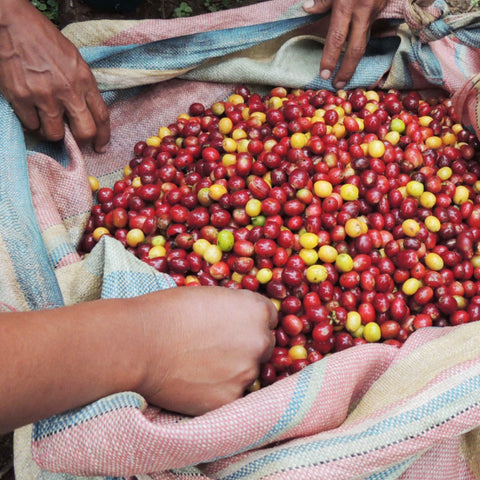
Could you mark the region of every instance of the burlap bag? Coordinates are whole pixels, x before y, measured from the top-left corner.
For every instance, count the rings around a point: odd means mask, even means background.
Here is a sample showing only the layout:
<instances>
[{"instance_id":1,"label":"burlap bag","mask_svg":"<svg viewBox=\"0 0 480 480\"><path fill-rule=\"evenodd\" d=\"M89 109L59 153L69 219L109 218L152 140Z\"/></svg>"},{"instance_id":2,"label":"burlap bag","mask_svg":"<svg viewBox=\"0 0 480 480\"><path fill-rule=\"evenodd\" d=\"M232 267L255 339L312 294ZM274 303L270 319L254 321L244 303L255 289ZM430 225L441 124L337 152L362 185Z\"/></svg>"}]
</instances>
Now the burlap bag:
<instances>
[{"instance_id":1,"label":"burlap bag","mask_svg":"<svg viewBox=\"0 0 480 480\"><path fill-rule=\"evenodd\" d=\"M80 477L158 479L208 478L213 479L424 479L451 480L480 478L479 452L480 398L480 324L470 324L455 328L427 329L414 333L401 350L385 345L368 345L335 354L282 381L199 418L183 418L148 406L140 396L126 391L81 408L16 431L15 464L17 479L65 480ZM0 259L4 268L0 286L3 310L27 310L66 305L97 298L139 295L156 289L173 287L172 281L131 256L113 239L105 238L85 261L75 252L92 202L86 174L97 175L102 185L111 185L130 158L133 144L157 131L199 98L206 104L226 97L237 83L244 82L259 90L274 85L331 89L331 84L318 76L326 18L305 15L300 4L291 0L274 0L257 5L186 19L121 22L88 22L69 26L63 32L76 43L93 70L109 104L112 121L112 142L106 153L98 156L88 148L79 149L69 133L61 146L39 144L24 136L17 118L2 97L0 104L0 202ZM391 21L391 31L380 39L372 38L367 53L348 87L443 88L452 94L464 122L479 132L477 77L480 67L480 20L477 8L466 14L452 14L446 1L438 0L426 9L407 1L392 1L381 16Z\"/></svg>"}]
</instances>

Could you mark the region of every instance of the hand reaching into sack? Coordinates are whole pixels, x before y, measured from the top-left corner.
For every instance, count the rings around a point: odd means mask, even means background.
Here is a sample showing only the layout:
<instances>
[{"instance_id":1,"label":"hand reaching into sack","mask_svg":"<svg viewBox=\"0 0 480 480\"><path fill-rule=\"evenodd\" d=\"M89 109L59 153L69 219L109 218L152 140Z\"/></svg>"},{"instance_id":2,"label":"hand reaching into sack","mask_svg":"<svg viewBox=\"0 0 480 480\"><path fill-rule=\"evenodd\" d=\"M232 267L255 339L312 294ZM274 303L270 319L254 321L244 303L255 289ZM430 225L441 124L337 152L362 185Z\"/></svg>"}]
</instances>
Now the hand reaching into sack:
<instances>
[{"instance_id":1,"label":"hand reaching into sack","mask_svg":"<svg viewBox=\"0 0 480 480\"><path fill-rule=\"evenodd\" d=\"M330 79L338 63L342 49L346 46L344 57L332 83L336 89L343 89L353 75L359 62L365 53L369 32L374 20L387 4L387 0L307 0L303 6L306 12L313 14L325 13L331 10L330 21L320 68L320 74L323 79Z\"/></svg>"},{"instance_id":2,"label":"hand reaching into sack","mask_svg":"<svg viewBox=\"0 0 480 480\"><path fill-rule=\"evenodd\" d=\"M61 308L24 313L18 312L0 314L0 337L2 341L0 352L0 433L89 403L109 394L125 391L137 392L153 405L189 415L199 415L239 398L258 376L260 363L270 358L274 345L274 331L277 321L277 312L271 301L261 295L245 290L233 290L222 287L178 287L129 299L100 300Z\"/></svg>"},{"instance_id":3,"label":"hand reaching into sack","mask_svg":"<svg viewBox=\"0 0 480 480\"><path fill-rule=\"evenodd\" d=\"M61 140L64 135L64 119L68 121L73 134L79 143L92 142L95 150L102 151L109 140L110 132L108 110L101 96L89 67L82 58L77 48L40 12L27 0L1 0L0 5L0 91L10 103L23 125L28 130L37 132L48 140L53 141Z\"/></svg>"}]
</instances>

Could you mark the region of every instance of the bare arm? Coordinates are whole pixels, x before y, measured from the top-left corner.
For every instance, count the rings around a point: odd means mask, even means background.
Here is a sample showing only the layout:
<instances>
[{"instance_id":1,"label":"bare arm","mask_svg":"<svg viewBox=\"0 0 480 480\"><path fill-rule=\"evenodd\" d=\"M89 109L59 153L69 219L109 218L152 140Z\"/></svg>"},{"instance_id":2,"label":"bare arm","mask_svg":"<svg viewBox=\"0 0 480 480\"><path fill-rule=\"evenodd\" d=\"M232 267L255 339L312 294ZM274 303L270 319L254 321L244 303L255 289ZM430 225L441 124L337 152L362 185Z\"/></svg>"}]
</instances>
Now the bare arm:
<instances>
[{"instance_id":1,"label":"bare arm","mask_svg":"<svg viewBox=\"0 0 480 480\"><path fill-rule=\"evenodd\" d=\"M97 151L102 151L109 140L110 132L108 110L99 92L93 75L77 49L49 20L26 0L1 0L0 5L0 91L9 101L25 128L32 131L37 131L47 139L53 141L61 140L64 135L64 120L67 120L75 137L80 143L91 142Z\"/></svg>"},{"instance_id":2,"label":"bare arm","mask_svg":"<svg viewBox=\"0 0 480 480\"><path fill-rule=\"evenodd\" d=\"M258 376L260 362L268 359L272 352L274 341L273 329L277 320L276 310L268 299L248 291L236 291L220 287L185 287L171 289L131 299L95 301L70 307L26 313L0 313L0 334L3 344L0 354L0 433L69 409L81 406L109 394L122 391L137 391L153 405L192 415L201 414L241 397L246 387Z\"/></svg>"},{"instance_id":3,"label":"bare arm","mask_svg":"<svg viewBox=\"0 0 480 480\"><path fill-rule=\"evenodd\" d=\"M331 10L331 17L320 67L320 74L323 79L330 79L338 63L342 49L346 46L345 54L333 83L336 89L344 88L353 75L358 64L365 52L369 33L372 24L378 14L387 5L387 0L310 0L304 3L304 9L309 13L325 13Z\"/></svg>"}]
</instances>

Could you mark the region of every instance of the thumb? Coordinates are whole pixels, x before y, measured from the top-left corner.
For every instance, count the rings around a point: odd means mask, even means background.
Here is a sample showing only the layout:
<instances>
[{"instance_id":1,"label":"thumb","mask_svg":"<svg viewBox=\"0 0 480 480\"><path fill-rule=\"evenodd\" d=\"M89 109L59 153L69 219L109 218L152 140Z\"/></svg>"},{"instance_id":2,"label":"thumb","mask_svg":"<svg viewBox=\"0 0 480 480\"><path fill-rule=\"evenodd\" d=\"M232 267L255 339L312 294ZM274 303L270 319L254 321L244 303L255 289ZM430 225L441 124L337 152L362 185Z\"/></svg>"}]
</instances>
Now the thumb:
<instances>
[{"instance_id":1,"label":"thumb","mask_svg":"<svg viewBox=\"0 0 480 480\"><path fill-rule=\"evenodd\" d=\"M330 10L332 7L333 0L306 0L302 6L304 10L308 13L324 13Z\"/></svg>"}]
</instances>

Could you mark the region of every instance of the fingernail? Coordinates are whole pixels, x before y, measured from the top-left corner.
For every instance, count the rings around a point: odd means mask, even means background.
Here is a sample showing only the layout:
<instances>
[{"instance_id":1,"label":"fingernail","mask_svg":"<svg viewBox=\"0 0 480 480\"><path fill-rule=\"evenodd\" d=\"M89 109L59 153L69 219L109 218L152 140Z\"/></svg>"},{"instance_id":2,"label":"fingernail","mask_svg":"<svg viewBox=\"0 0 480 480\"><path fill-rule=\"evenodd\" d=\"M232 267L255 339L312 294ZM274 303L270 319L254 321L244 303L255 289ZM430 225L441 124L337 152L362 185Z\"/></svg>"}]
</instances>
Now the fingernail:
<instances>
[{"instance_id":1,"label":"fingernail","mask_svg":"<svg viewBox=\"0 0 480 480\"><path fill-rule=\"evenodd\" d=\"M107 149L107 145L103 145L105 146L100 146L95 148L95 151L100 154L101 154L105 153Z\"/></svg>"},{"instance_id":2,"label":"fingernail","mask_svg":"<svg viewBox=\"0 0 480 480\"><path fill-rule=\"evenodd\" d=\"M346 83L347 82L341 81L339 81L334 84L334 85L336 89L343 89L345 87Z\"/></svg>"},{"instance_id":3,"label":"fingernail","mask_svg":"<svg viewBox=\"0 0 480 480\"><path fill-rule=\"evenodd\" d=\"M321 79L322 78L326 80L327 80L331 77L332 73L330 70L325 69L320 72Z\"/></svg>"},{"instance_id":4,"label":"fingernail","mask_svg":"<svg viewBox=\"0 0 480 480\"><path fill-rule=\"evenodd\" d=\"M303 8L307 10L311 9L314 5L314 0L306 0L303 4Z\"/></svg>"}]
</instances>

